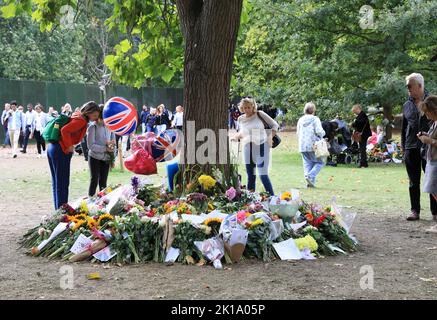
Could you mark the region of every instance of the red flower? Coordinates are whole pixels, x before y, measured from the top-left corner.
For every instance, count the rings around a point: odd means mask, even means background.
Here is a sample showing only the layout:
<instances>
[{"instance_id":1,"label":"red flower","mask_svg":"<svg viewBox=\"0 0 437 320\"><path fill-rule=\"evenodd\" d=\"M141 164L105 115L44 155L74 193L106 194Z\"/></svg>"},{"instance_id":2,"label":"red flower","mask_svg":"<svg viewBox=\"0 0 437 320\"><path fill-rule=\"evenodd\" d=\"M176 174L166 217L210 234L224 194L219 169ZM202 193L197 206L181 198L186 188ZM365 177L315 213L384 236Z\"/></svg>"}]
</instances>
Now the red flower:
<instances>
[{"instance_id":1,"label":"red flower","mask_svg":"<svg viewBox=\"0 0 437 320\"><path fill-rule=\"evenodd\" d=\"M305 217L309 223L313 222L314 218L313 214L309 212L309 213L306 214Z\"/></svg>"},{"instance_id":2,"label":"red flower","mask_svg":"<svg viewBox=\"0 0 437 320\"><path fill-rule=\"evenodd\" d=\"M315 227L319 227L320 224L325 220L326 216L327 215L323 215L321 216L314 221L314 225Z\"/></svg>"},{"instance_id":3,"label":"red flower","mask_svg":"<svg viewBox=\"0 0 437 320\"><path fill-rule=\"evenodd\" d=\"M150 218L154 217L156 213L154 209L151 210L146 213L146 216Z\"/></svg>"}]
</instances>

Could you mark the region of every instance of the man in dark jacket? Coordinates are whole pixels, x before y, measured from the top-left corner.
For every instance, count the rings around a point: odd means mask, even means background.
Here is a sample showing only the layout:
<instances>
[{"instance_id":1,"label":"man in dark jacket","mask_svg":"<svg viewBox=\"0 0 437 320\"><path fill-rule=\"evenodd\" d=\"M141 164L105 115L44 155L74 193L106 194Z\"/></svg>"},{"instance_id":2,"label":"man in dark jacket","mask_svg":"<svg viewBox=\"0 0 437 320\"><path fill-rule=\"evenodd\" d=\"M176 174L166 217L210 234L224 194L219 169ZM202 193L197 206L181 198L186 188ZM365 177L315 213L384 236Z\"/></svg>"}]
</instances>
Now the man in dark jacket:
<instances>
[{"instance_id":1,"label":"man in dark jacket","mask_svg":"<svg viewBox=\"0 0 437 320\"><path fill-rule=\"evenodd\" d=\"M360 156L360 163L359 168L368 168L367 157L367 153L366 148L368 139L372 134L368 117L362 109L361 105L357 104L353 106L352 111L357 116L355 120L352 125L356 132L361 132L361 141L357 144L359 144Z\"/></svg>"},{"instance_id":2,"label":"man in dark jacket","mask_svg":"<svg viewBox=\"0 0 437 320\"><path fill-rule=\"evenodd\" d=\"M410 221L419 220L421 207L420 202L420 193L421 171L425 171L426 163L425 156L421 153L422 144L417 135L422 132L428 132L431 123L424 114L423 116L418 108L419 104L428 96L424 86L424 79L422 74L414 73L406 77L406 86L408 90L409 98L403 106L403 115L401 141L405 156L405 162L406 168L409 178L409 191L411 207L411 213L406 219ZM437 202L430 194L430 206L433 219L437 222Z\"/></svg>"}]
</instances>

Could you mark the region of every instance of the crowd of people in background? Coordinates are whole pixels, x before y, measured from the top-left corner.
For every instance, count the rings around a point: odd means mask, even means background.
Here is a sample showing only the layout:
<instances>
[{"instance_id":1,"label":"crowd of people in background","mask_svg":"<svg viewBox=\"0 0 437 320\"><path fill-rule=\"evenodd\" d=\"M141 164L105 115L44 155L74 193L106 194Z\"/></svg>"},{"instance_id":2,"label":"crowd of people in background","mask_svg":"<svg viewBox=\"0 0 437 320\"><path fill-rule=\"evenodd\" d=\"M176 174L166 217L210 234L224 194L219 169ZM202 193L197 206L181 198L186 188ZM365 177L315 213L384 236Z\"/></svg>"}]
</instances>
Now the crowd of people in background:
<instances>
[{"instance_id":1,"label":"crowd of people in background","mask_svg":"<svg viewBox=\"0 0 437 320\"><path fill-rule=\"evenodd\" d=\"M421 74L413 73L406 77L406 85L409 97L403 108L403 115L401 141L405 164L410 183L409 192L411 210L407 220L411 221L420 220L421 175L424 171L423 191L429 193L431 213L434 221L437 221L437 96L430 95L425 89L424 79ZM280 126L275 120L277 113L269 115L258 108L254 98L243 98L238 106L233 105L229 106L229 128L238 130L232 139L243 141L244 149L244 158L248 179L248 189L255 189L255 167L258 168L259 175L266 191L273 195L273 187L266 169L268 165L270 151L266 132L267 128L264 122L268 121L268 127L273 130L273 136ZM321 121L316 115L316 107L314 103L310 102L305 104L303 115L297 123L298 147L303 161L304 177L309 188L316 187L316 177L325 164L326 159L317 158L314 148L315 142L324 139L328 142L332 142L339 131L344 133L347 126L343 120L339 117L331 121ZM351 143L355 144L358 149L359 168L368 168L367 153L366 147L370 144L374 145L382 143L385 138L384 127L372 128L369 118L360 104L354 104L350 111L355 115L355 119L350 125L354 131L351 138ZM437 232L437 225L427 231Z\"/></svg>"},{"instance_id":2,"label":"crowd of people in background","mask_svg":"<svg viewBox=\"0 0 437 320\"><path fill-rule=\"evenodd\" d=\"M1 116L1 123L4 134L4 139L2 143L3 148L10 147L13 158L17 158L19 152L23 153L27 153L28 145L30 140L35 140L38 154L37 157L46 156L46 144L42 136L42 133L46 125L52 120L62 114L71 117L74 112L80 111L79 106L73 110L71 105L67 103L61 107L60 113L52 106L48 108L47 112L42 104L38 103L34 106L30 102L27 106L27 110L25 113L22 105L18 105L15 100L5 104ZM142 133L151 132L158 134L170 128L182 130L183 126L183 115L184 111L182 106L178 105L173 113L166 108L164 104L161 104L155 108L143 105L139 118ZM130 136L116 136L116 140L117 146L121 140L123 155L125 157L130 148ZM88 154L87 137L86 135L76 147L76 151L84 155L86 161L88 161Z\"/></svg>"},{"instance_id":3,"label":"crowd of people in background","mask_svg":"<svg viewBox=\"0 0 437 320\"><path fill-rule=\"evenodd\" d=\"M54 205L56 209L68 202L71 158L76 150L83 155L88 163L90 174L90 182L87 194L91 197L96 194L97 187L101 190L107 187L107 181L110 169L114 166L114 162L118 148L122 148L124 158L129 148L129 136L116 136L106 126L103 120L103 106L91 101L73 110L72 106L68 103L63 106L60 115L52 106L45 113L42 104L38 103L34 107L29 102L26 113L23 107L14 102L6 103L1 115L1 122L5 135L3 147L10 146L12 157L17 159L19 146L21 153L26 153L30 140L35 139L38 153L37 157L47 156L52 178L52 188ZM162 103L156 108L149 109L145 104L142 108L140 119L142 133L151 132L158 134L170 128L183 130L183 109L180 105L176 107L175 113L171 113ZM46 127L53 129L56 125L52 120L57 119L59 115L68 116L68 121L60 127L59 141L44 141L43 132Z\"/></svg>"},{"instance_id":4,"label":"crowd of people in background","mask_svg":"<svg viewBox=\"0 0 437 320\"><path fill-rule=\"evenodd\" d=\"M89 163L91 178L89 189L89 196L95 195L97 185L101 189L105 188L110 165L108 161L121 139L124 156L129 149L129 136L115 136L105 127L102 117L103 106L90 102L74 110L68 102L62 108L61 113L73 119L62 130L62 140L58 143L50 143L47 147L42 135L45 126L58 115L57 111L51 106L45 114L43 105L39 103L34 106L28 103L26 113L23 106L13 101L6 104L1 116L1 124L5 134L3 147L10 146L12 158L17 158L19 146L21 153L26 153L30 140L35 139L39 158L47 153L52 174L54 200L56 208L66 202L68 197L69 169L72 154L77 146L82 145L81 149ZM416 72L406 77L406 86L408 90L409 98L403 107L403 117L401 139L405 165L410 182L409 191L411 209L407 221L420 220L421 173L425 172L423 192L429 193L431 213L436 222L437 220L437 96L430 95L425 89L423 76ZM273 138L282 127L275 119L284 114L281 110L268 105L258 106L254 98L248 97L242 99L238 105L231 104L229 108L229 128L238 130L233 139L243 142L243 153L248 181L248 190L255 190L256 168L266 191L273 195L273 186L268 174L268 168ZM346 136L347 124L339 117L330 121L321 121L316 115L316 106L312 101L304 105L303 114L297 124L298 147L302 157L305 181L310 189L316 187L316 178L326 163L326 159L317 158L314 147L315 142L322 140L332 144L340 131ZM368 168L366 148L368 144L377 144L384 141L384 129L380 126L372 128L369 118L360 104L354 104L351 109L356 118L350 125L354 131L350 140L359 149L359 168ZM143 134L152 132L158 135L170 128L182 130L184 109L179 104L173 114L161 103L155 108L143 105L140 117L141 130Z\"/></svg>"},{"instance_id":5,"label":"crowd of people in background","mask_svg":"<svg viewBox=\"0 0 437 320\"><path fill-rule=\"evenodd\" d=\"M162 132L168 129L177 129L182 130L183 124L183 115L184 111L182 106L178 105L175 109L175 112L173 113L166 108L164 104L161 104L155 108L143 105L140 117L140 121L142 129L143 134L147 132L152 132L158 135Z\"/></svg>"}]
</instances>

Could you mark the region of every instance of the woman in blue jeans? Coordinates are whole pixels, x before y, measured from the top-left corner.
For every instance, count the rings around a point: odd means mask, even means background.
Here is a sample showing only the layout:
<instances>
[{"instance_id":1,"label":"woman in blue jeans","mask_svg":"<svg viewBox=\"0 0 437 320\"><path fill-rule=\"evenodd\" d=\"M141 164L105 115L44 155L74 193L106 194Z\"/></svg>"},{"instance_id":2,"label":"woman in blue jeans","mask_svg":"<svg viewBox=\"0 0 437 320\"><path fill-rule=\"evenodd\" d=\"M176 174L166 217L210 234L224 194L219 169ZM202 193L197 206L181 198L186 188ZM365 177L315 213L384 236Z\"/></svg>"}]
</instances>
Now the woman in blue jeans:
<instances>
[{"instance_id":1,"label":"woman in blue jeans","mask_svg":"<svg viewBox=\"0 0 437 320\"><path fill-rule=\"evenodd\" d=\"M239 132L234 139L242 140L243 148L243 152L246 169L248 177L248 181L247 188L254 191L256 187L256 177L255 168L258 168L258 173L265 190L274 196L273 188L268 175L268 171L270 156L270 150L273 136L279 128L278 123L265 113L257 110L257 105L254 99L250 98L243 98L239 105L239 110L243 113L238 119ZM268 124L273 129L269 130L265 129L264 122Z\"/></svg>"},{"instance_id":2,"label":"woman in blue jeans","mask_svg":"<svg viewBox=\"0 0 437 320\"><path fill-rule=\"evenodd\" d=\"M315 187L316 177L324 165L323 159L316 158L313 148L314 143L322 139L325 135L320 119L315 115L316 107L311 101L304 106L304 115L298 121L297 128L297 132L299 144L299 151L302 155L304 170L304 175L307 183L307 187L311 188Z\"/></svg>"},{"instance_id":3,"label":"woman in blue jeans","mask_svg":"<svg viewBox=\"0 0 437 320\"><path fill-rule=\"evenodd\" d=\"M60 130L60 140L57 142L50 142L47 149L47 155L52 177L52 188L55 210L59 209L62 205L68 203L71 158L73 154L75 145L80 143L87 131L87 125L89 121L95 121L99 118L100 110L99 105L92 101L87 103L78 111L72 114L71 118L68 123L63 126Z\"/></svg>"}]
</instances>

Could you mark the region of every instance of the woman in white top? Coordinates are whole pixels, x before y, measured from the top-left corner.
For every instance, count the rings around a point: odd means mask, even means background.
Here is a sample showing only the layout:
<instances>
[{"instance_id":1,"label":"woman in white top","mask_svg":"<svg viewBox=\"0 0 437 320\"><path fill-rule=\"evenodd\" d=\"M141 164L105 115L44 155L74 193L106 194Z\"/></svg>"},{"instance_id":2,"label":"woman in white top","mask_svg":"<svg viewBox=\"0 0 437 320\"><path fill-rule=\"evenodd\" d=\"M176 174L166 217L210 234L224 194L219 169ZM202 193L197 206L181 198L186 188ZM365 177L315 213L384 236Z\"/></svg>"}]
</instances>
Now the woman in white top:
<instances>
[{"instance_id":1,"label":"woman in white top","mask_svg":"<svg viewBox=\"0 0 437 320\"><path fill-rule=\"evenodd\" d=\"M31 140L34 136L37 143L38 157L39 158L40 158L43 151L44 154L46 150L46 148L45 142L42 136L43 131L48 121L48 119L47 114L43 112L43 108L42 105L38 104L35 107L36 114L35 115L33 122L31 126L31 133L30 138Z\"/></svg>"},{"instance_id":2,"label":"woman in white top","mask_svg":"<svg viewBox=\"0 0 437 320\"><path fill-rule=\"evenodd\" d=\"M325 163L320 159L316 158L313 146L315 142L322 139L325 135L320 119L315 115L316 107L311 101L304 106L304 115L298 121L297 128L297 132L299 144L299 151L302 155L304 170L304 175L307 183L307 187L315 187L315 183L316 177Z\"/></svg>"},{"instance_id":3,"label":"woman in white top","mask_svg":"<svg viewBox=\"0 0 437 320\"><path fill-rule=\"evenodd\" d=\"M238 119L239 133L234 137L242 141L244 160L248 177L247 189L255 191L256 183L255 167L258 167L258 173L266 191L273 195L274 193L272 185L268 175L268 171L270 156L270 148L273 136L279 128L278 123L262 111L257 111L257 105L254 99L250 98L245 98L240 101L239 108L240 112L244 113ZM271 129L270 131L265 128L264 121Z\"/></svg>"}]
</instances>

